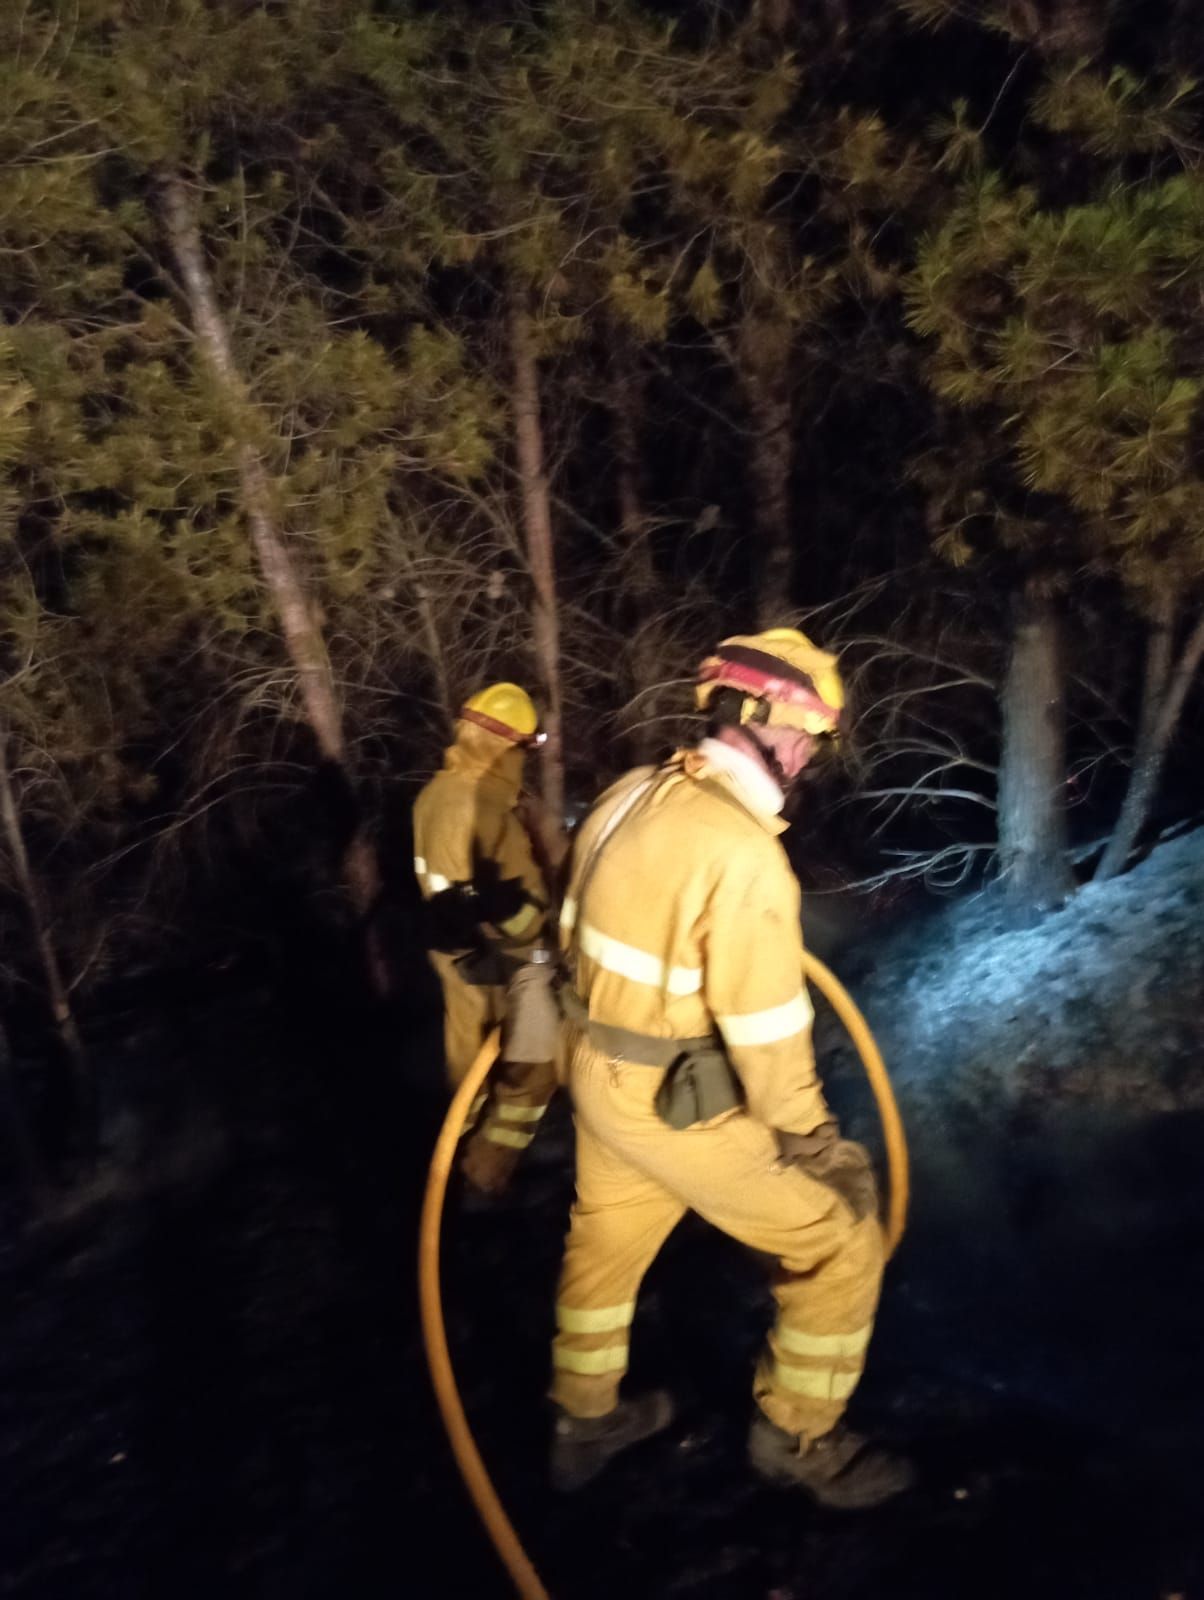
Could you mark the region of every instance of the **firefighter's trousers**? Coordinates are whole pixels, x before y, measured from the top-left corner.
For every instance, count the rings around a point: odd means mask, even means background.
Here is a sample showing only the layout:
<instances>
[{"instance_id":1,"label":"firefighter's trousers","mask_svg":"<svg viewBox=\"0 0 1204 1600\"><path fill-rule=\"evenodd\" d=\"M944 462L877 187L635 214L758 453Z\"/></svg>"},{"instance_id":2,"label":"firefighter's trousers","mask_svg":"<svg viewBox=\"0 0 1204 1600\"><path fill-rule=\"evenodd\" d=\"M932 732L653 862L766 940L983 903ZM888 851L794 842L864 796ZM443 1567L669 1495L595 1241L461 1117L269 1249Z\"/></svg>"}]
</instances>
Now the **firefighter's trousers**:
<instances>
[{"instance_id":1,"label":"firefighter's trousers","mask_svg":"<svg viewBox=\"0 0 1204 1600\"><path fill-rule=\"evenodd\" d=\"M502 1050L487 1091L477 1098L467 1125L492 1145L517 1154L528 1146L556 1086L555 1065L558 1019L548 984L548 969L520 965L508 985L473 985L464 981L451 955L431 951L431 960L441 981L444 1004L444 1039L447 1074L453 1089L463 1080L487 1035L500 1023L503 1028Z\"/></svg>"},{"instance_id":2,"label":"firefighter's trousers","mask_svg":"<svg viewBox=\"0 0 1204 1600\"><path fill-rule=\"evenodd\" d=\"M674 1131L661 1121L652 1102L664 1072L635 1064L613 1064L573 1028L569 1074L577 1131L577 1192L559 1287L552 1396L566 1411L581 1417L599 1417L614 1408L628 1360L628 1339L641 1279L673 1227L689 1209L756 1251L775 1257L779 1264L772 1286L779 1313L755 1373L754 1396L771 1421L791 1433L816 1437L832 1429L861 1375L879 1291L885 1251L877 1218L858 1220L830 1188L793 1167L781 1167L773 1132L742 1111L698 1128Z\"/></svg>"}]
</instances>

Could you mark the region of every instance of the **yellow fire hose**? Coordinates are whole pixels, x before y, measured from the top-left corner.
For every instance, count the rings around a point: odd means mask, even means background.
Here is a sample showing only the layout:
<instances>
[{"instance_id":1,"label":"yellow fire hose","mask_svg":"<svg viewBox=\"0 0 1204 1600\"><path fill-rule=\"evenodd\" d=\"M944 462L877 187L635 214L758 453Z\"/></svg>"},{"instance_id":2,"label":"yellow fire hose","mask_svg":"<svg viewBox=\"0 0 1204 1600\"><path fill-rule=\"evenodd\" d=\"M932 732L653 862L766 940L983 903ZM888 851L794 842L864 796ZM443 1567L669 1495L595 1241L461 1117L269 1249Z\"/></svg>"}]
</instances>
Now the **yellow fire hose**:
<instances>
[{"instance_id":1,"label":"yellow fire hose","mask_svg":"<svg viewBox=\"0 0 1204 1600\"><path fill-rule=\"evenodd\" d=\"M420 1225L419 1248L419 1285L421 1320L428 1363L440 1412L459 1470L482 1523L523 1600L551 1600L525 1552L494 1489L471 1432L455 1380L443 1318L440 1279L440 1237L445 1194L456 1151L472 1102L480 1091L499 1051L500 1029L489 1035L453 1097L432 1156ZM849 1033L860 1056L874 1094L884 1134L889 1180L887 1215L884 1230L888 1254L893 1254L904 1232L909 1194L909 1165L904 1130L882 1056L860 1011L832 971L809 952L804 953L804 972L826 998Z\"/></svg>"}]
</instances>

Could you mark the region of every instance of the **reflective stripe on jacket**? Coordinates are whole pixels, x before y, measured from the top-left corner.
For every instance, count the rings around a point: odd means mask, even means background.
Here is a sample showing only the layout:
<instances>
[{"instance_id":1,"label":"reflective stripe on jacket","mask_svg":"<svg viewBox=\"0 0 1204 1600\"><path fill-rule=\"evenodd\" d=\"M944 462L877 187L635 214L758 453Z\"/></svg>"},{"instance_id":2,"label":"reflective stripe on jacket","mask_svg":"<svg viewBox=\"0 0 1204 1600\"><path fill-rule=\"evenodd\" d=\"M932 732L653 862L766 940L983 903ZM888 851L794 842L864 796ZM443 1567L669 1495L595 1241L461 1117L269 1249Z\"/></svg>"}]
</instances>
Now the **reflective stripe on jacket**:
<instances>
[{"instance_id":1,"label":"reflective stripe on jacket","mask_svg":"<svg viewBox=\"0 0 1204 1600\"><path fill-rule=\"evenodd\" d=\"M526 832L513 810L520 794L523 752L508 741L462 720L456 724L456 740L446 751L443 769L420 791L413 812L415 870L424 898L430 898L456 885L481 885L482 867L492 862L499 880L516 882L526 894L526 903L498 927L508 944L523 946L535 942L542 930L549 897Z\"/></svg>"},{"instance_id":2,"label":"reflective stripe on jacket","mask_svg":"<svg viewBox=\"0 0 1204 1600\"><path fill-rule=\"evenodd\" d=\"M751 811L734 782L697 751L686 751L660 769L636 769L607 791L579 830L561 920L561 943L574 969L574 986L596 1021L660 1038L692 1038L719 1030L744 1089L749 1113L775 1129L805 1134L830 1117L816 1076L811 1040L812 1007L803 982L799 886L777 836L785 826L777 819ZM605 835L609 818L628 807L611 834Z\"/></svg>"}]
</instances>

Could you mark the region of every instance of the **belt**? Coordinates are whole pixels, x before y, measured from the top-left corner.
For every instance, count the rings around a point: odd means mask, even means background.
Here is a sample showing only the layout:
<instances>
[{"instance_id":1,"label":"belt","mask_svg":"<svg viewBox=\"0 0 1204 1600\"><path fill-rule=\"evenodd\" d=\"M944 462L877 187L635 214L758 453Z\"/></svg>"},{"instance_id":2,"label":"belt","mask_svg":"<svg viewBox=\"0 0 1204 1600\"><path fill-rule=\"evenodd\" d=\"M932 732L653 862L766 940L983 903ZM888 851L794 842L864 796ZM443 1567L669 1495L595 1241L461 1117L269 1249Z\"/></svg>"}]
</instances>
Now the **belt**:
<instances>
[{"instance_id":1,"label":"belt","mask_svg":"<svg viewBox=\"0 0 1204 1600\"><path fill-rule=\"evenodd\" d=\"M629 1063L657 1068L668 1068L686 1052L718 1047L719 1041L714 1034L691 1038L668 1038L648 1035L616 1025L604 1023L590 1017L586 1004L567 983L560 989L560 1000L565 1016L586 1033L594 1047L609 1057Z\"/></svg>"}]
</instances>

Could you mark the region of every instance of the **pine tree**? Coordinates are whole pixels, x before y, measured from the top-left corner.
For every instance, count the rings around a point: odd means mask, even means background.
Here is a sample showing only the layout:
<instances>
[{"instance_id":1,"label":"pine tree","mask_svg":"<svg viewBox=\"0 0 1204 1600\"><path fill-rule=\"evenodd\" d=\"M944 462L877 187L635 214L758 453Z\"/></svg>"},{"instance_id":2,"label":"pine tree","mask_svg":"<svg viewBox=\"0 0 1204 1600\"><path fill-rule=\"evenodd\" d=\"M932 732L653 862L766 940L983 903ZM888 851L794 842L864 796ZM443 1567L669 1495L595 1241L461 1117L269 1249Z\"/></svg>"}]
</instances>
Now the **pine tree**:
<instances>
[{"instance_id":1,"label":"pine tree","mask_svg":"<svg viewBox=\"0 0 1204 1600\"><path fill-rule=\"evenodd\" d=\"M165 562L185 581L190 608L254 670L281 715L308 725L316 754L342 791L341 871L368 941L370 967L378 990L387 980L372 921L381 889L375 853L357 809L344 695L320 622L328 599L345 604L378 581L392 475L408 421L404 371L360 328L346 325L346 300L331 270L342 245L339 208L323 199L323 182L338 179L347 149L324 115L342 82L339 43L359 12L350 5L315 3L294 7L286 18L264 7L202 6L182 3L148 12L118 4L94 7L91 31L79 30L66 68L75 99L120 171L127 262L142 261L141 283L109 343L127 359L115 376L122 404L105 444L108 473L62 519L128 550L133 537L147 560ZM263 642L276 635L293 672L283 678ZM121 511L97 517L96 492L102 489ZM167 74L175 87L169 100L152 93Z\"/></svg>"},{"instance_id":2,"label":"pine tree","mask_svg":"<svg viewBox=\"0 0 1204 1600\"><path fill-rule=\"evenodd\" d=\"M936 342L930 377L943 403L966 420L950 425L961 459L945 490L947 548L957 557L969 551L966 530L978 530L1021 571L1030 645L1044 633L1045 670L1032 666L1043 688L1021 700L1032 708L1024 744L1048 733L1049 685L1055 681L1050 629L1032 631L1033 608L1084 569L1113 577L1139 608L1166 581L1195 580L1194 471L1189 432L1196 392L1182 333L1188 319L1179 267L1196 249L1195 179L1174 171L1187 127L1184 85L1146 86L1118 67L1109 74L1079 64L1053 71L1032 99L1030 126L1056 138L1057 162L1040 169L1040 183L1017 182L988 166L973 145L956 204L925 243L911 288L912 325ZM1150 732L1139 734L1138 782L1106 869L1127 855L1186 688L1181 674L1154 758ZM1034 793L1021 783L1002 816L1015 818L1015 865L1033 850ZM1061 790L1057 751L1050 745L1040 786L1047 799ZM1204 641L1189 634L1181 661L1189 679ZM1164 697L1147 694L1147 720Z\"/></svg>"}]
</instances>

